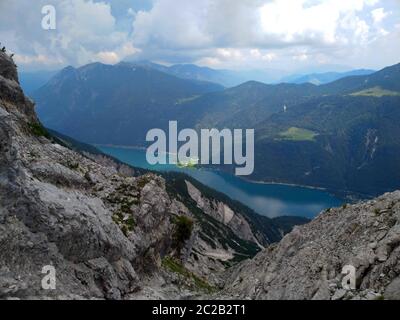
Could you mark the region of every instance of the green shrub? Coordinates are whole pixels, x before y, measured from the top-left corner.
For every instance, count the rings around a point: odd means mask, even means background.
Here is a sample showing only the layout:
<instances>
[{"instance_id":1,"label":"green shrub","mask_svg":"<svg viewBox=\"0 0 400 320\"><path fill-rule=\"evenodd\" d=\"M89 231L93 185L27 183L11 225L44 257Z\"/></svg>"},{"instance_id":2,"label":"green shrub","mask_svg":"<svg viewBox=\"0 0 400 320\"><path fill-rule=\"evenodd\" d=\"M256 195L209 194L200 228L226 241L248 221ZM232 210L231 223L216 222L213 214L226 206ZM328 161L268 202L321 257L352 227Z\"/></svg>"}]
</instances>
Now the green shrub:
<instances>
[{"instance_id":1,"label":"green shrub","mask_svg":"<svg viewBox=\"0 0 400 320\"><path fill-rule=\"evenodd\" d=\"M68 168L72 170L78 170L79 168L79 164L78 162L74 162L68 161L67 164Z\"/></svg>"},{"instance_id":2,"label":"green shrub","mask_svg":"<svg viewBox=\"0 0 400 320\"><path fill-rule=\"evenodd\" d=\"M32 134L36 136L41 137L42 136L47 138L50 139L51 137L47 130L39 123L30 123L29 126L30 129Z\"/></svg>"},{"instance_id":3,"label":"green shrub","mask_svg":"<svg viewBox=\"0 0 400 320\"><path fill-rule=\"evenodd\" d=\"M135 225L135 221L133 217L133 216L130 215L126 220L124 213L120 211L117 211L113 214L112 219L119 227L126 237L127 236L128 236L130 232L132 232L134 229Z\"/></svg>"},{"instance_id":4,"label":"green shrub","mask_svg":"<svg viewBox=\"0 0 400 320\"><path fill-rule=\"evenodd\" d=\"M180 275L192 281L193 284L196 290L204 291L205 292L210 293L216 291L215 287L211 286L207 281L201 278L195 274L186 269L181 263L171 257L167 256L162 261L162 266L168 270L175 273Z\"/></svg>"},{"instance_id":5,"label":"green shrub","mask_svg":"<svg viewBox=\"0 0 400 320\"><path fill-rule=\"evenodd\" d=\"M178 245L182 244L186 241L190 239L193 229L194 224L192 219L182 215L182 216L175 217L174 221L173 221L176 226L174 235L174 239Z\"/></svg>"},{"instance_id":6,"label":"green shrub","mask_svg":"<svg viewBox=\"0 0 400 320\"><path fill-rule=\"evenodd\" d=\"M138 179L138 184L139 190L142 190L147 184L151 182L152 179L150 177L146 176L143 176Z\"/></svg>"}]
</instances>

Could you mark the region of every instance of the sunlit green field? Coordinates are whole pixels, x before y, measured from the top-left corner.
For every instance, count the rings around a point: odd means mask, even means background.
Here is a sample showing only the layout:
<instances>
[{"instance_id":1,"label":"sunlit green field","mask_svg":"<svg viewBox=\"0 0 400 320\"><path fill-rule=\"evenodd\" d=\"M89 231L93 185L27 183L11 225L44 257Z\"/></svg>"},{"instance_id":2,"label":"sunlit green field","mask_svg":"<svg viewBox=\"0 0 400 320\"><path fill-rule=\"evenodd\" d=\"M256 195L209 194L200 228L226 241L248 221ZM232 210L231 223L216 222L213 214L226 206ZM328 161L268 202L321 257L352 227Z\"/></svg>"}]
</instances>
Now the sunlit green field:
<instances>
[{"instance_id":1,"label":"sunlit green field","mask_svg":"<svg viewBox=\"0 0 400 320\"><path fill-rule=\"evenodd\" d=\"M279 134L279 139L283 140L300 141L311 141L315 140L315 137L319 134L313 131L301 128L293 127L292 127L287 130Z\"/></svg>"},{"instance_id":2,"label":"sunlit green field","mask_svg":"<svg viewBox=\"0 0 400 320\"><path fill-rule=\"evenodd\" d=\"M392 91L383 89L379 87L374 87L372 88L366 89L358 92L352 93L351 96L371 96L375 97L392 96L400 96L400 92Z\"/></svg>"}]
</instances>

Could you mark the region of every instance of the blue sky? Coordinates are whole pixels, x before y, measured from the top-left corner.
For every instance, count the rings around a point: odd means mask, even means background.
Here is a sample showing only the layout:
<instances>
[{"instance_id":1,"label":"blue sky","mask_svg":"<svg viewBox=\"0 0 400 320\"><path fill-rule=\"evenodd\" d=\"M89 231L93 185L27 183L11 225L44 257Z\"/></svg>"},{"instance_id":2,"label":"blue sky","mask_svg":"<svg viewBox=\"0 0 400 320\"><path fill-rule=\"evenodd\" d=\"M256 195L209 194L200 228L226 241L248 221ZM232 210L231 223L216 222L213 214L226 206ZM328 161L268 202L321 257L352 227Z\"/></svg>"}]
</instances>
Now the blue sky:
<instances>
[{"instance_id":1,"label":"blue sky","mask_svg":"<svg viewBox=\"0 0 400 320\"><path fill-rule=\"evenodd\" d=\"M372 68L377 69L400 62L400 0L252 0L103 0L0 0L0 41L16 54L15 59L22 70L47 69L57 69L69 65L78 66L97 61L113 64L123 60L146 59L168 64L177 63L194 63L215 68L248 69L276 69L294 72L317 66L334 69L338 66L347 66L353 68ZM57 29L48 31L41 28L41 7L50 4L54 5L57 12Z\"/></svg>"}]
</instances>

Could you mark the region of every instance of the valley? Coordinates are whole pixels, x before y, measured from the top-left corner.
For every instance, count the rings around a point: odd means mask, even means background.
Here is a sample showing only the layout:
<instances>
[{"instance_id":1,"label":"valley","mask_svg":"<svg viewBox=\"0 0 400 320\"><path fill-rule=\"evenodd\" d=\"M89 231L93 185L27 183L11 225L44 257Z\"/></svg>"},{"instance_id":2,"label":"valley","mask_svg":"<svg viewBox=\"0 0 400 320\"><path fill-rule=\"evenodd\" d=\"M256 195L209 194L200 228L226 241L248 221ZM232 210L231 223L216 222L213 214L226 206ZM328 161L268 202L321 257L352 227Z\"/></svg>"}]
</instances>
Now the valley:
<instances>
[{"instance_id":1,"label":"valley","mask_svg":"<svg viewBox=\"0 0 400 320\"><path fill-rule=\"evenodd\" d=\"M195 179L205 185L215 190L223 193L231 198L240 202L254 210L256 212L271 218L282 216L296 216L305 217L311 219L317 214L325 209L342 205L343 200L337 198L324 191L296 186L259 183L248 181L229 173L210 168L191 169L185 168L180 168L175 165L159 165L153 166L148 164L146 160L146 154L144 150L129 148L97 146L101 151L114 157L125 163L129 164L133 166L163 172L181 172Z\"/></svg>"},{"instance_id":2,"label":"valley","mask_svg":"<svg viewBox=\"0 0 400 320\"><path fill-rule=\"evenodd\" d=\"M301 185L325 189L339 197L354 199L365 199L400 188L400 109L399 64L366 75L351 75L329 83L317 86L310 83L269 85L254 81L247 82L235 87L226 89L210 82L180 78L151 64L139 64L121 63L116 65L93 64L76 69L68 68L62 71L48 83L33 94L39 116L45 126L84 142L92 144L146 147L145 136L150 129L157 128L167 131L169 121L177 121L179 129L192 128L199 131L203 128L255 129L255 146L254 173L247 178L253 181ZM230 173L234 171L234 166L221 166L221 170Z\"/></svg>"}]
</instances>

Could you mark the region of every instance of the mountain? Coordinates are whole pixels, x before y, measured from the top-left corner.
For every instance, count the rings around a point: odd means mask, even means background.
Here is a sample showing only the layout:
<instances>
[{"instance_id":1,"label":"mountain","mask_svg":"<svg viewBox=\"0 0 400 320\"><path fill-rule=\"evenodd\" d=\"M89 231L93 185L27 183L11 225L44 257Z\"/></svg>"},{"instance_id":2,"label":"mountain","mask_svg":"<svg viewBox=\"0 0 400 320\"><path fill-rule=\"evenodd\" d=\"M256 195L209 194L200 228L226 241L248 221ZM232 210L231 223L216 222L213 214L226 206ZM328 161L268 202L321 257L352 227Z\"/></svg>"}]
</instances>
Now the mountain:
<instances>
[{"instance_id":1,"label":"mountain","mask_svg":"<svg viewBox=\"0 0 400 320\"><path fill-rule=\"evenodd\" d=\"M284 105L290 106L302 101L306 100L308 95L313 94L314 86L309 84L299 85L286 84L272 85L268 85L254 81L250 81L239 86L222 91L204 95L190 101L186 101L179 108L175 107L174 111L177 119L187 127L210 128L214 127L219 128L254 128L255 124L268 117L283 110Z\"/></svg>"},{"instance_id":2,"label":"mountain","mask_svg":"<svg viewBox=\"0 0 400 320\"><path fill-rule=\"evenodd\" d=\"M205 93L223 90L222 86L207 82L182 79L151 68L135 66L127 63L121 63L114 66L95 63L76 69L70 67L66 68L59 73L33 95L34 99L37 104L37 111L45 126L84 142L95 143L127 145L143 143L145 136L150 124L155 128L168 119L170 113L169 109L183 102L194 98Z\"/></svg>"},{"instance_id":3,"label":"mountain","mask_svg":"<svg viewBox=\"0 0 400 320\"><path fill-rule=\"evenodd\" d=\"M355 193L362 197L377 195L400 188L400 160L399 121L400 89L399 85L400 65L395 65L370 75L347 77L325 85L317 86L310 84L288 84L270 85L254 82L249 82L237 87L220 92L205 95L184 104L184 114L180 115L183 122L195 127L240 128L256 128L255 157L255 170L251 178L255 180L273 182L282 182L326 188L339 194Z\"/></svg>"},{"instance_id":4,"label":"mountain","mask_svg":"<svg viewBox=\"0 0 400 320\"><path fill-rule=\"evenodd\" d=\"M180 64L176 65L173 65L168 68L167 72L181 78L190 79L195 79L204 81L208 81L221 84L225 86L230 86L236 81L233 79L229 79L229 77L226 70L216 70L206 67L200 67L196 65L190 64Z\"/></svg>"},{"instance_id":5,"label":"mountain","mask_svg":"<svg viewBox=\"0 0 400 320\"><path fill-rule=\"evenodd\" d=\"M297 227L278 244L265 249L253 259L248 260L231 270L226 280L224 290L218 294L219 300L236 294L239 299L279 300L400 300L400 277L396 271L399 265L400 253L400 192L398 191L380 197L372 201L330 210L320 214L315 220L306 225ZM348 283L344 276L355 270L354 283L356 287L352 289L343 285Z\"/></svg>"},{"instance_id":6,"label":"mountain","mask_svg":"<svg viewBox=\"0 0 400 320\"><path fill-rule=\"evenodd\" d=\"M0 298L39 299L100 299L181 298L214 292L221 281L219 273L260 251L264 245L277 241L291 229L290 223L305 223L305 219L294 218L274 219L259 216L248 208L218 193L183 175L159 175L130 167L102 154L92 147L53 131L49 132L41 125L35 113L32 101L24 95L19 84L15 65L10 57L0 51L0 201ZM55 290L45 290L40 286L43 266L55 267L57 283Z\"/></svg>"},{"instance_id":7,"label":"mountain","mask_svg":"<svg viewBox=\"0 0 400 320\"><path fill-rule=\"evenodd\" d=\"M280 82L294 83L298 84L305 83L311 83L317 85L326 84L346 77L353 76L367 75L371 74L375 72L374 70L362 69L357 69L359 70L354 70L346 72L334 72L316 73L299 76L300 75L295 75L287 77L282 78Z\"/></svg>"},{"instance_id":8,"label":"mountain","mask_svg":"<svg viewBox=\"0 0 400 320\"><path fill-rule=\"evenodd\" d=\"M145 146L145 136L148 130L154 128L168 129L168 120L177 120L180 128L256 128L255 171L250 178L257 181L289 183L325 188L342 196L370 197L400 188L400 143L399 139L400 63L369 75L346 77L324 85L282 83L274 85L251 81L223 90L217 85L206 82L182 79L154 69L154 66L136 66L126 63L115 66L97 64L75 69L66 69L33 95L37 104L37 110L41 119L47 127L68 135L80 141L102 144Z\"/></svg>"},{"instance_id":9,"label":"mountain","mask_svg":"<svg viewBox=\"0 0 400 320\"><path fill-rule=\"evenodd\" d=\"M57 72L58 71L38 71L34 72L21 72L19 75L19 79L22 87L25 93L29 96L33 94L38 89L46 84Z\"/></svg>"},{"instance_id":10,"label":"mountain","mask_svg":"<svg viewBox=\"0 0 400 320\"><path fill-rule=\"evenodd\" d=\"M207 94L183 103L184 107L179 108L186 113L186 117L192 117L195 123L188 123L192 126L199 124L203 126L213 126L221 128L225 127L238 128L255 127L264 120L274 114L278 114L284 111L284 105L289 110L297 105L315 98L322 98L335 95L349 95L355 100L363 96L386 96L395 95L400 91L397 80L399 76L399 64L366 76L352 76L341 79L328 84L317 86L309 83L297 84L282 83L274 85L261 83L256 81L250 81L236 87L213 93ZM368 89L372 90L369 94L362 91Z\"/></svg>"},{"instance_id":11,"label":"mountain","mask_svg":"<svg viewBox=\"0 0 400 320\"><path fill-rule=\"evenodd\" d=\"M358 193L363 197L379 194L399 188L400 142L398 138L400 114L398 108L400 101L400 96L385 96L381 97L359 96L331 96L315 98L298 105L284 113L274 115L257 126L255 171L253 178L258 180L287 182L328 188L329 190Z\"/></svg>"},{"instance_id":12,"label":"mountain","mask_svg":"<svg viewBox=\"0 0 400 320\"><path fill-rule=\"evenodd\" d=\"M267 83L275 83L279 81L283 72L279 70L268 69L262 70L237 70L215 69L198 66L194 64L178 64L170 66L166 66L148 61L144 60L145 61L135 61L130 63L135 65L147 67L173 75L180 78L187 79L211 82L219 84L229 88L232 87L237 86L248 81L257 81Z\"/></svg>"}]
</instances>

